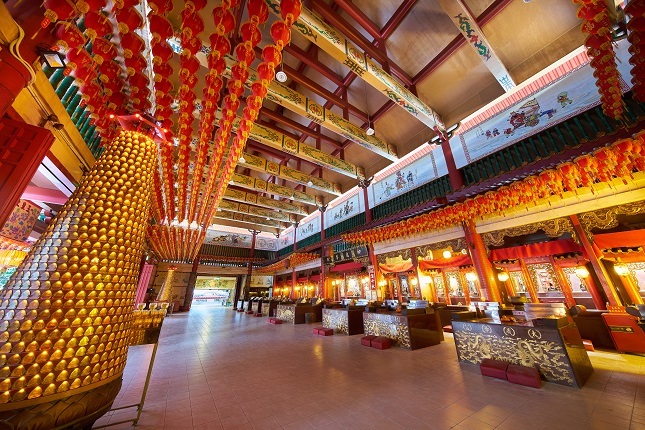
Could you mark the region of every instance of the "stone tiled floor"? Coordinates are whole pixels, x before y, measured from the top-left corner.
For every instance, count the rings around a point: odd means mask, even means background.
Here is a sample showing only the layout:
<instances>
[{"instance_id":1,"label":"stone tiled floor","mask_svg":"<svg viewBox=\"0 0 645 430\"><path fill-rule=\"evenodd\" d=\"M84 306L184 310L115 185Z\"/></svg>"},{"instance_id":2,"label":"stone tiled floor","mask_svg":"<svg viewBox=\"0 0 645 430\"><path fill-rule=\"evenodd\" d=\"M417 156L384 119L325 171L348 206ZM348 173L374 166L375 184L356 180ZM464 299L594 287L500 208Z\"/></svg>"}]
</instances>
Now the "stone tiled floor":
<instances>
[{"instance_id":1,"label":"stone tiled floor","mask_svg":"<svg viewBox=\"0 0 645 430\"><path fill-rule=\"evenodd\" d=\"M269 325L264 318L256 318L219 307L198 304L190 313L173 315L165 320L147 399L138 428L175 430L246 429L431 429L482 430L493 429L551 430L600 429L645 429L645 357L602 352L589 353L596 371L582 390L545 383L539 390L481 376L476 366L459 366L451 336L440 345L414 351L395 348L383 351L361 346L358 336L314 336L309 325ZM151 346L131 348L122 390L114 406L136 403L143 388ZM96 423L95 427L134 416L137 412L133 409L109 414ZM132 428L122 424L108 429Z\"/></svg>"}]
</instances>

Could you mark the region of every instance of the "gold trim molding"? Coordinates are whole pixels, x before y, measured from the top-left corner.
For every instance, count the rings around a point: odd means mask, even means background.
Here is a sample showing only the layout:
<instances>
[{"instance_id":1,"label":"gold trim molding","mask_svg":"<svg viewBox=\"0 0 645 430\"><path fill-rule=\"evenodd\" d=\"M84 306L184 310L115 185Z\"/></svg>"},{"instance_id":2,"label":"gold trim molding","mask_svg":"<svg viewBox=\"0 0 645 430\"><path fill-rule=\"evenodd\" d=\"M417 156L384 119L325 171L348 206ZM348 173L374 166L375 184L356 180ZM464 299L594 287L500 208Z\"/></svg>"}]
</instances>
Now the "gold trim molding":
<instances>
[{"instance_id":1,"label":"gold trim molding","mask_svg":"<svg viewBox=\"0 0 645 430\"><path fill-rule=\"evenodd\" d=\"M487 249L493 246L498 247L503 245L505 237L515 237L535 233L541 230L548 236L552 238L557 238L561 236L565 233L570 233L575 241L578 242L578 239L571 221L568 217L563 217L550 220L494 231L480 234Z\"/></svg>"},{"instance_id":2,"label":"gold trim molding","mask_svg":"<svg viewBox=\"0 0 645 430\"><path fill-rule=\"evenodd\" d=\"M605 230L619 226L618 215L633 215L645 213L645 204L642 202L635 202L609 208L583 213L578 216L580 222L588 237L593 241L593 234L590 232L595 228Z\"/></svg>"}]
</instances>

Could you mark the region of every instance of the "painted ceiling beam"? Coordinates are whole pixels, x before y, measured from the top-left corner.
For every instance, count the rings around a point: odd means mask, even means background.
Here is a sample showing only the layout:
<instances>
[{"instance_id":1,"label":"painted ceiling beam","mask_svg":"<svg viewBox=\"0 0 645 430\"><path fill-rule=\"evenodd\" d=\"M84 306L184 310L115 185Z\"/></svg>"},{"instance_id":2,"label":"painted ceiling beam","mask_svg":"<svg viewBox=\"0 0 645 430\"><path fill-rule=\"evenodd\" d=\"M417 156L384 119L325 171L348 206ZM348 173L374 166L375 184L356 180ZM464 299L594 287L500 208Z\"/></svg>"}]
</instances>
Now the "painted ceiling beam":
<instances>
[{"instance_id":1,"label":"painted ceiling beam","mask_svg":"<svg viewBox=\"0 0 645 430\"><path fill-rule=\"evenodd\" d=\"M386 72L350 41L307 8L303 7L299 19L293 26L306 38L317 45L337 60L344 64L380 92L432 129L436 127L445 128L440 116ZM273 13L280 16L279 0L265 0Z\"/></svg>"},{"instance_id":2,"label":"painted ceiling beam","mask_svg":"<svg viewBox=\"0 0 645 430\"><path fill-rule=\"evenodd\" d=\"M328 154L309 145L300 142L284 134L259 124L255 123L251 129L250 134L250 138L271 148L293 155L334 171L356 179L365 179L365 173L363 168ZM237 117L231 126L235 131L239 125L240 117ZM216 120L219 120L220 115L220 111L217 112Z\"/></svg>"},{"instance_id":3,"label":"painted ceiling beam","mask_svg":"<svg viewBox=\"0 0 645 430\"><path fill-rule=\"evenodd\" d=\"M255 155L244 153L243 161L238 162L238 166L270 174L282 179L295 182L302 185L338 196L342 195L342 190L340 185L305 173Z\"/></svg>"},{"instance_id":4,"label":"painted ceiling beam","mask_svg":"<svg viewBox=\"0 0 645 430\"><path fill-rule=\"evenodd\" d=\"M272 220L268 220L265 218L240 213L217 210L211 223L214 224L216 219L222 219L261 226L282 229L286 228L278 221Z\"/></svg>"},{"instance_id":5,"label":"painted ceiling beam","mask_svg":"<svg viewBox=\"0 0 645 430\"><path fill-rule=\"evenodd\" d=\"M308 213L304 207L292 204L284 201L262 196L249 192L228 188L226 189L224 197L229 200L244 203L249 203L267 208L295 214L307 217Z\"/></svg>"},{"instance_id":6,"label":"painted ceiling beam","mask_svg":"<svg viewBox=\"0 0 645 430\"><path fill-rule=\"evenodd\" d=\"M295 223L297 220L296 215L286 213L278 212L275 210L253 206L244 203L229 201L224 199L220 203L217 210L227 211L246 214L282 222Z\"/></svg>"},{"instance_id":7,"label":"painted ceiling beam","mask_svg":"<svg viewBox=\"0 0 645 430\"><path fill-rule=\"evenodd\" d=\"M486 66L494 76L502 87L506 92L516 87L516 85L507 69L501 60L495 53L469 8L464 4L463 0L439 0L441 6L462 34L470 47L476 52L480 59Z\"/></svg>"},{"instance_id":8,"label":"painted ceiling beam","mask_svg":"<svg viewBox=\"0 0 645 430\"><path fill-rule=\"evenodd\" d=\"M364 130L332 112L307 97L276 81L271 81L266 99L276 103L295 113L314 121L327 129L344 137L370 150L379 155L392 161L398 160L396 147L383 141L374 135L368 136ZM258 81L259 77L256 70L249 68L249 77L245 84L249 89L254 82ZM231 67L235 64L235 60L229 56L225 56L227 67L224 73L225 77L230 77Z\"/></svg>"},{"instance_id":9,"label":"painted ceiling beam","mask_svg":"<svg viewBox=\"0 0 645 430\"><path fill-rule=\"evenodd\" d=\"M312 195L294 190L288 187L282 186L265 181L261 179L236 173L231 177L232 184L240 187L254 190L286 198L295 201L315 206L322 206L323 202L321 197Z\"/></svg>"}]
</instances>

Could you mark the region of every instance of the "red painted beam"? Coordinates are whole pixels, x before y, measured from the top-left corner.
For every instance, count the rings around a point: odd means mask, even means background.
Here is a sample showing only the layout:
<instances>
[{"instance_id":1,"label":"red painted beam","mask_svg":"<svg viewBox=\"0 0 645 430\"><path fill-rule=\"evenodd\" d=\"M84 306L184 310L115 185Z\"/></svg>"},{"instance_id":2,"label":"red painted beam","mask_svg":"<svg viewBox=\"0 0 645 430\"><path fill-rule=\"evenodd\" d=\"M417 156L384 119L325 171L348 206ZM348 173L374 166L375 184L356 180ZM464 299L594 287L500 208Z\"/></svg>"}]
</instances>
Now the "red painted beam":
<instances>
[{"instance_id":1,"label":"red painted beam","mask_svg":"<svg viewBox=\"0 0 645 430\"><path fill-rule=\"evenodd\" d=\"M387 40L409 13L418 0L405 0L398 8L381 30L379 38L383 40Z\"/></svg>"},{"instance_id":2,"label":"red painted beam","mask_svg":"<svg viewBox=\"0 0 645 430\"><path fill-rule=\"evenodd\" d=\"M337 85L341 85L342 81L341 77L330 69L329 67L317 60L294 44L285 45L285 51L303 63L317 71L317 72ZM315 47L317 45L311 44Z\"/></svg>"},{"instance_id":3,"label":"red painted beam","mask_svg":"<svg viewBox=\"0 0 645 430\"><path fill-rule=\"evenodd\" d=\"M360 26L368 32L373 38L378 39L381 37L381 32L377 25L350 0L335 0L335 3L357 22Z\"/></svg>"}]
</instances>

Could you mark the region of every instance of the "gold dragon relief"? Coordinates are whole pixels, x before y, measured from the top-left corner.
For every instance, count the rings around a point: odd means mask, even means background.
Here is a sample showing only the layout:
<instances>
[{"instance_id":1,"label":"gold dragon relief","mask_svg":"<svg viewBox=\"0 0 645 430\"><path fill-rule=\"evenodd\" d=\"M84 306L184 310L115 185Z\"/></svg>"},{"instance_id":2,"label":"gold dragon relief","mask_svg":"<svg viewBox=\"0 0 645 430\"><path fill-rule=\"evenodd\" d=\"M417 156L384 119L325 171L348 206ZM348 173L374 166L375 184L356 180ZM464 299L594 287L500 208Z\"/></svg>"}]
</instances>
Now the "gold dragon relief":
<instances>
[{"instance_id":1,"label":"gold dragon relief","mask_svg":"<svg viewBox=\"0 0 645 430\"><path fill-rule=\"evenodd\" d=\"M571 386L575 385L573 374L564 347L555 342L541 339L539 330L529 329L528 337L534 337L529 339L519 338L509 331L502 336L491 332L486 333L484 329L488 325L483 325L481 331L471 325L463 324L462 330L457 330L453 333L460 360L473 364L479 364L483 359L490 358L528 367L536 367L544 378L548 381ZM513 327L503 327L511 329Z\"/></svg>"},{"instance_id":2,"label":"gold dragon relief","mask_svg":"<svg viewBox=\"0 0 645 430\"><path fill-rule=\"evenodd\" d=\"M331 312L323 312L323 326L327 328L333 328L337 333L344 334L349 334L348 321L348 314L345 312Z\"/></svg>"},{"instance_id":3,"label":"gold dragon relief","mask_svg":"<svg viewBox=\"0 0 645 430\"><path fill-rule=\"evenodd\" d=\"M411 343L407 324L397 320L374 318L368 318L370 317L364 319L364 331L365 335L383 336L391 339L396 344L405 348L411 348Z\"/></svg>"},{"instance_id":4,"label":"gold dragon relief","mask_svg":"<svg viewBox=\"0 0 645 430\"><path fill-rule=\"evenodd\" d=\"M295 319L295 317L294 310L290 307L281 306L279 305L276 312L277 318L290 323L294 323Z\"/></svg>"}]
</instances>

